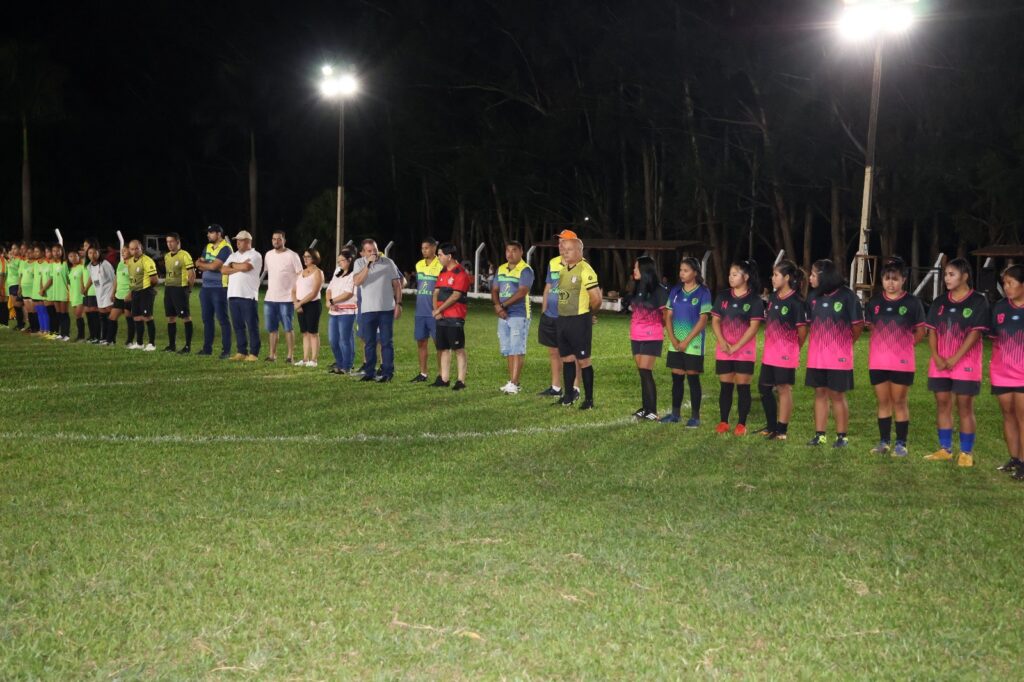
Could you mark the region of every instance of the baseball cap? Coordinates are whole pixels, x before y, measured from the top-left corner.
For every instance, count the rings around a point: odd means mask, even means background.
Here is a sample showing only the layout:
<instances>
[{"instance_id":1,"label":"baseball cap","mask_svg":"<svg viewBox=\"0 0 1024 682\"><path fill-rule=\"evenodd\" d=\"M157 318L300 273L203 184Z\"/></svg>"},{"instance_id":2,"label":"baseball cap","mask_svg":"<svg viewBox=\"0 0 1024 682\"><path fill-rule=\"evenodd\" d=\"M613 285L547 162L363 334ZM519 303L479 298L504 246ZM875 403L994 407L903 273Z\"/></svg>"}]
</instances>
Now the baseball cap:
<instances>
[{"instance_id":1,"label":"baseball cap","mask_svg":"<svg viewBox=\"0 0 1024 682\"><path fill-rule=\"evenodd\" d=\"M241 240L243 239L248 240L252 240L252 235L247 231L243 230L236 234L234 238L236 240Z\"/></svg>"},{"instance_id":2,"label":"baseball cap","mask_svg":"<svg viewBox=\"0 0 1024 682\"><path fill-rule=\"evenodd\" d=\"M223 235L224 229L218 224L212 224L207 227L207 232L217 232Z\"/></svg>"},{"instance_id":3,"label":"baseball cap","mask_svg":"<svg viewBox=\"0 0 1024 682\"><path fill-rule=\"evenodd\" d=\"M577 233L571 230L566 229L555 235L556 239L578 239Z\"/></svg>"}]
</instances>

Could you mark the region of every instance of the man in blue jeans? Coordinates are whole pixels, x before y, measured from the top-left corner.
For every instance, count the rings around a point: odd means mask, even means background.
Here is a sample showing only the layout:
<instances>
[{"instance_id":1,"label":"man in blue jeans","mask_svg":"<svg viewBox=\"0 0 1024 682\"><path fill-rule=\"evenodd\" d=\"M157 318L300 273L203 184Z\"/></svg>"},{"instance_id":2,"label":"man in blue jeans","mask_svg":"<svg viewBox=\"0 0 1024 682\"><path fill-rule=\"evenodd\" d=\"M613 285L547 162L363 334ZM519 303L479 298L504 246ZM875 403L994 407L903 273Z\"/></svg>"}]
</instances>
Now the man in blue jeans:
<instances>
[{"instance_id":1,"label":"man in blue jeans","mask_svg":"<svg viewBox=\"0 0 1024 682\"><path fill-rule=\"evenodd\" d=\"M226 279L219 271L232 252L231 245L224 239L223 228L215 223L207 228L208 242L201 256L194 261L197 269L202 272L202 287L200 291L201 312L204 328L203 332L204 338L203 347L198 355L211 355L214 338L214 317L220 323L222 338L222 351L219 358L224 359L230 358L231 332L228 315Z\"/></svg>"},{"instance_id":2,"label":"man in blue jeans","mask_svg":"<svg viewBox=\"0 0 1024 682\"><path fill-rule=\"evenodd\" d=\"M360 304L360 323L363 328L363 337L365 341L365 373L361 381L389 382L393 379L394 367L393 324L400 316L402 311L401 296L402 275L395 263L385 256L380 255L375 240L367 239L361 242L361 256L356 262L353 270L355 287L358 287ZM377 363L377 341L381 344L382 365L380 375L375 376Z\"/></svg>"},{"instance_id":3,"label":"man in blue jeans","mask_svg":"<svg viewBox=\"0 0 1024 682\"><path fill-rule=\"evenodd\" d=\"M261 254L252 247L252 235L244 229L235 236L237 250L228 257L221 270L228 279L227 296L236 338L238 351L231 359L237 361L254 362L258 360L261 344L257 309L263 260Z\"/></svg>"}]
</instances>

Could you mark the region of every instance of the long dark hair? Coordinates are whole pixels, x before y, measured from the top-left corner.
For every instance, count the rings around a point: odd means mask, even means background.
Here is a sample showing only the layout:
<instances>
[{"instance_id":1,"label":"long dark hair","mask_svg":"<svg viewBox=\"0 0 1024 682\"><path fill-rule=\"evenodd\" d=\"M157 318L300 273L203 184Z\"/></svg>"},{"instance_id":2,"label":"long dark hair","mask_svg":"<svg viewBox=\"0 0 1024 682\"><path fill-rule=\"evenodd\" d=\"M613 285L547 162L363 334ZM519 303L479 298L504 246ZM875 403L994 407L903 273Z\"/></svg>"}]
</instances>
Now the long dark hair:
<instances>
[{"instance_id":1,"label":"long dark hair","mask_svg":"<svg viewBox=\"0 0 1024 682\"><path fill-rule=\"evenodd\" d=\"M756 260L750 259L734 262L730 265L739 269L748 277L747 284L748 291L757 296L761 295L762 289L758 273Z\"/></svg>"},{"instance_id":2,"label":"long dark hair","mask_svg":"<svg viewBox=\"0 0 1024 682\"><path fill-rule=\"evenodd\" d=\"M696 274L695 280L699 287L705 284L701 269L701 265L697 258L688 255L681 260L681 265L684 264L688 265Z\"/></svg>"},{"instance_id":3,"label":"long dark hair","mask_svg":"<svg viewBox=\"0 0 1024 682\"><path fill-rule=\"evenodd\" d=\"M1004 278L1009 277L1021 283L1024 283L1024 264L1016 264L1006 267L1000 274L1000 281Z\"/></svg>"},{"instance_id":4,"label":"long dark hair","mask_svg":"<svg viewBox=\"0 0 1024 682\"><path fill-rule=\"evenodd\" d=\"M904 279L908 278L910 270L903 259L899 256L894 255L887 259L883 264L881 274L883 279L888 274L895 274Z\"/></svg>"},{"instance_id":5,"label":"long dark hair","mask_svg":"<svg viewBox=\"0 0 1024 682\"><path fill-rule=\"evenodd\" d=\"M336 267L334 275L336 277L344 277L348 275L352 272L354 262L356 255L352 249L348 247L343 247L340 252L340 255L345 256L348 262L347 270L346 268L343 272L340 267Z\"/></svg>"},{"instance_id":6,"label":"long dark hair","mask_svg":"<svg viewBox=\"0 0 1024 682\"><path fill-rule=\"evenodd\" d=\"M962 274L967 274L968 285L972 287L974 286L973 281L974 281L972 269L970 263L964 258L956 258L949 261L946 265L946 267L952 267L958 270Z\"/></svg>"},{"instance_id":7,"label":"long dark hair","mask_svg":"<svg viewBox=\"0 0 1024 682\"><path fill-rule=\"evenodd\" d=\"M817 260L812 266L812 270L817 271L818 279L818 286L814 291L819 294L828 294L838 289L844 285L844 279L833 261L826 259Z\"/></svg>"},{"instance_id":8,"label":"long dark hair","mask_svg":"<svg viewBox=\"0 0 1024 682\"><path fill-rule=\"evenodd\" d=\"M650 256L641 256L636 259L636 265L640 274L640 280L634 282L634 288L633 303L647 307L654 307L654 295L661 285L656 263Z\"/></svg>"},{"instance_id":9,"label":"long dark hair","mask_svg":"<svg viewBox=\"0 0 1024 682\"><path fill-rule=\"evenodd\" d=\"M786 259L779 262L773 269L777 271L787 279L788 286L794 291L798 292L802 289L805 277L804 271L800 268L791 260Z\"/></svg>"}]
</instances>

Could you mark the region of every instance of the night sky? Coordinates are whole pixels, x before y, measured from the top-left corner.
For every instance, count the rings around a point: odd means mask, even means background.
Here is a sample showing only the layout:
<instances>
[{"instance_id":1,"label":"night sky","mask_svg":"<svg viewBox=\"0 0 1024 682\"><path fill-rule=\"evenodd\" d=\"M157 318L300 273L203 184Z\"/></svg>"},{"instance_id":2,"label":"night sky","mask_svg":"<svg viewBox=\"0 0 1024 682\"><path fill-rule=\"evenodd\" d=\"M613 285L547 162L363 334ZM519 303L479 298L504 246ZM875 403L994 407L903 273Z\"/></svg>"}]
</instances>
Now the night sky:
<instances>
[{"instance_id":1,"label":"night sky","mask_svg":"<svg viewBox=\"0 0 1024 682\"><path fill-rule=\"evenodd\" d=\"M423 233L471 241L509 236L542 240L554 226L577 224L590 215L594 234L708 240L708 229L719 230L727 256L747 248L753 222L755 247L781 245L780 216L789 218L799 257L805 207L813 210L815 255L827 255L832 184L841 186L840 207L851 244L859 207L863 156L854 140L865 138L871 50L840 45L828 24L840 3L794 0L774 2L640 2L628 5L572 2L137 3L127 8L82 3L6 9L2 29L4 87L0 128L0 239L21 238L21 114L27 112L32 177L34 238L48 238L58 226L71 238L178 231L195 247L206 224L218 221L231 233L248 226L249 139L255 137L259 174L258 245L268 246L270 227L306 236L333 234L333 197L337 144L337 111L316 90L320 67L325 61L357 71L365 89L347 108L348 236L415 242ZM906 253L912 222L941 230L944 248L1019 238L1019 185L1024 139L1020 3L1008 2L921 2L925 18L911 34L888 43L879 139L880 211L873 219L891 226L895 247ZM684 85L693 92L694 118L687 119ZM710 222L701 189L717 202ZM758 125L763 109L771 146ZM934 239L923 233L921 252Z\"/></svg>"}]
</instances>

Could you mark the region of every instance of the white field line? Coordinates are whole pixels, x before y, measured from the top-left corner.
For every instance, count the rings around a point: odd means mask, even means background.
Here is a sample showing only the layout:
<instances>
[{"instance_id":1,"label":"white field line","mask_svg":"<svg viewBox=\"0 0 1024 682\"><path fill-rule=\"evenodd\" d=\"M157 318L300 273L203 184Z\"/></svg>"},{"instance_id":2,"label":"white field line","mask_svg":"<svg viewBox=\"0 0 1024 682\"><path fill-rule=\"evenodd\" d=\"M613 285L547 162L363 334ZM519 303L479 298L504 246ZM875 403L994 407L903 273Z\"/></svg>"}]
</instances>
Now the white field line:
<instances>
[{"instance_id":1,"label":"white field line","mask_svg":"<svg viewBox=\"0 0 1024 682\"><path fill-rule=\"evenodd\" d=\"M223 435L203 436L183 434L148 435L96 434L57 432L26 432L22 431L0 432L0 440L15 439L27 439L39 441L81 442L123 444L147 443L154 444L206 444L210 443L243 444L340 444L357 442L400 442L420 440L451 439L462 439L553 434L608 428L630 424L631 419L618 419L606 422L580 423L542 427L531 427L500 429L492 431L426 432L403 434L354 434L345 436L289 435Z\"/></svg>"}]
</instances>

